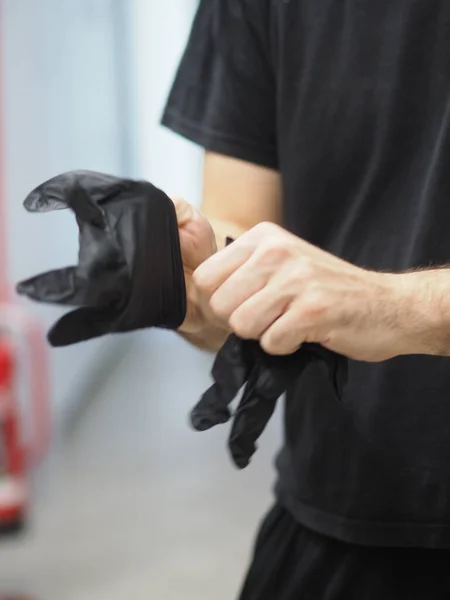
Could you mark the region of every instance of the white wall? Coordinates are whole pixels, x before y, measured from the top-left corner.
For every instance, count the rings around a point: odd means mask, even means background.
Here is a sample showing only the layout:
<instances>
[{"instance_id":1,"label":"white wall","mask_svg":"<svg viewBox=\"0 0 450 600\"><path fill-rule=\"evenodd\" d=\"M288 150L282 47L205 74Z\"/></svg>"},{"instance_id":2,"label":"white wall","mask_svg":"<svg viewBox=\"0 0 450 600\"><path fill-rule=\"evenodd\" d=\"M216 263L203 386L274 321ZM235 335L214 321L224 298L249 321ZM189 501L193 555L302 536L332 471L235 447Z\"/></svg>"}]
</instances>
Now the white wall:
<instances>
[{"instance_id":1,"label":"white wall","mask_svg":"<svg viewBox=\"0 0 450 600\"><path fill-rule=\"evenodd\" d=\"M77 230L71 215L67 213L37 216L27 214L22 208L22 200L32 188L51 176L70 169L87 168L121 174L125 167L127 149L124 137L124 118L117 59L117 10L122 0L2 0L1 37L3 61L4 147L5 194L7 213L8 271L12 282L50 268L75 263L77 250ZM54 403L63 403L74 391L105 347L117 341L110 338L51 352L51 375ZM40 316L47 328L60 313L57 309L29 303L29 310Z\"/></svg>"},{"instance_id":2,"label":"white wall","mask_svg":"<svg viewBox=\"0 0 450 600\"><path fill-rule=\"evenodd\" d=\"M165 103L187 40L197 5L197 0L127 0L127 15L130 62L129 84L131 92L131 104L134 156L134 176L149 180L170 195L178 195L197 205L201 199L203 150L159 125ZM190 350L196 354L193 364L192 381L210 370L212 357L207 354ZM173 344L176 352L180 351L178 346L185 343L173 333L156 330L142 335L151 335L156 348L163 337L163 343Z\"/></svg>"},{"instance_id":3,"label":"white wall","mask_svg":"<svg viewBox=\"0 0 450 600\"><path fill-rule=\"evenodd\" d=\"M131 62L132 71L130 80L133 91L133 102L134 128L136 132L136 175L146 177L169 193L183 196L191 202L199 203L201 191L201 166L203 153L199 148L158 125L162 111L180 59L186 43L197 4L196 0L128 0L129 13Z\"/></svg>"},{"instance_id":4,"label":"white wall","mask_svg":"<svg viewBox=\"0 0 450 600\"><path fill-rule=\"evenodd\" d=\"M36 185L59 172L76 168L87 168L148 179L171 194L180 194L196 204L200 201L202 150L158 125L162 110L188 35L197 4L197 0L0 0L2 4L1 41L3 48L6 194L7 208L8 267L11 281L16 281L35 273L76 261L77 243L76 227L70 214L29 215L22 208L23 197ZM110 338L51 352L51 372L54 402L63 405L101 353L119 339ZM38 315L47 328L60 313L57 309L28 303L29 310ZM171 333L152 332L157 345L159 335L171 336L174 344L183 343ZM209 368L210 357L200 357L199 369Z\"/></svg>"}]
</instances>

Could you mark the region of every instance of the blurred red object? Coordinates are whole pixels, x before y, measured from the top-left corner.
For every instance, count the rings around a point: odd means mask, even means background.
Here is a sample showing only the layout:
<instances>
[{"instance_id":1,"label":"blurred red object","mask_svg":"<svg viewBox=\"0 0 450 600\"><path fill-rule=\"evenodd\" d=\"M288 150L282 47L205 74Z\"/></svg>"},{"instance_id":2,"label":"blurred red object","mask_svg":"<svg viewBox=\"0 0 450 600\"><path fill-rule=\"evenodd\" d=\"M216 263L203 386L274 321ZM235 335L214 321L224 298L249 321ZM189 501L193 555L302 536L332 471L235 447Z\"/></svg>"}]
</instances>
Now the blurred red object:
<instances>
[{"instance_id":1,"label":"blurred red object","mask_svg":"<svg viewBox=\"0 0 450 600\"><path fill-rule=\"evenodd\" d=\"M29 472L31 467L37 464L44 456L49 445L50 433L50 418L49 395L47 384L47 373L45 341L35 323L18 307L0 305L0 535L19 533L26 523L30 500ZM25 381L29 384L26 394L20 387ZM28 374L26 367L28 362Z\"/></svg>"},{"instance_id":2,"label":"blurred red object","mask_svg":"<svg viewBox=\"0 0 450 600\"><path fill-rule=\"evenodd\" d=\"M0 535L18 533L25 525L30 501L29 468L43 458L48 446L50 434L50 414L48 380L47 349L40 324L23 309L15 304L8 281L6 231L6 209L4 200L3 141L3 105L2 46L0 38L0 302L4 304L0 305ZM24 358L28 359L29 366L28 373L29 390L26 411L22 410L17 374L23 362L28 362ZM29 416L33 427L33 440L26 439L24 423L24 412ZM0 600L31 600L29 596L5 594L0 593ZM0 25L2 21L4 5L0 0Z\"/></svg>"},{"instance_id":3,"label":"blurred red object","mask_svg":"<svg viewBox=\"0 0 450 600\"><path fill-rule=\"evenodd\" d=\"M7 338L0 338L0 533L11 533L21 529L24 523L28 499L28 492L26 482L25 450L22 430L20 410L15 392L15 382L16 360L14 347Z\"/></svg>"}]
</instances>

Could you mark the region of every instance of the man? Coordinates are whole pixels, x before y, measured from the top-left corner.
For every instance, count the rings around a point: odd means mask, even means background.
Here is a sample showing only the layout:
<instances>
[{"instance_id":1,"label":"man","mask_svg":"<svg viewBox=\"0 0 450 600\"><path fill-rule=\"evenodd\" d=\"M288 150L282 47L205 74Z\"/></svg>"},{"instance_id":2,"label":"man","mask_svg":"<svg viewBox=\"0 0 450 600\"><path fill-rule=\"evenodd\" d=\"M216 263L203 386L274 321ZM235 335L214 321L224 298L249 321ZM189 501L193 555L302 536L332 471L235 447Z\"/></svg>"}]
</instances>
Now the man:
<instances>
[{"instance_id":1,"label":"man","mask_svg":"<svg viewBox=\"0 0 450 600\"><path fill-rule=\"evenodd\" d=\"M241 600L337 600L446 599L450 598L450 361L450 271L445 268L450 258L450 3L443 0L202 0L163 118L163 124L205 148L204 190L201 214L184 201L176 201L190 303L188 318L179 333L201 347L217 350L230 330L243 337L257 339L269 354L290 354L306 341L319 343L351 358L349 383L339 404L320 365L311 365L285 401L285 445L277 460L276 505L263 522ZM227 234L239 240L216 253L211 224L221 247Z\"/></svg>"}]
</instances>

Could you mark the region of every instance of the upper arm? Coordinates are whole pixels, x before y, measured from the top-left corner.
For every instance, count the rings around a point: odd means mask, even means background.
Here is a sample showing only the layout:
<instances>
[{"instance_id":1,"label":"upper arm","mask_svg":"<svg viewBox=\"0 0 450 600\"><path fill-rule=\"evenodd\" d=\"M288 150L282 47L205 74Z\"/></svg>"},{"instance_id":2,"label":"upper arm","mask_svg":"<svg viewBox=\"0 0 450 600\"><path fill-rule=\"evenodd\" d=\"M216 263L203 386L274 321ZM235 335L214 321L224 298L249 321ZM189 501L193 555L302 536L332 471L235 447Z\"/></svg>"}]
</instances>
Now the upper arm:
<instances>
[{"instance_id":1,"label":"upper arm","mask_svg":"<svg viewBox=\"0 0 450 600\"><path fill-rule=\"evenodd\" d=\"M177 133L200 145L209 153L237 159L243 162L274 170L278 168L276 101L276 82L271 56L270 0L201 0L194 21L189 39L168 98L161 123ZM244 169L251 179L269 176L263 169L209 158L205 169L219 176L218 170L228 169L236 173L241 187Z\"/></svg>"},{"instance_id":2,"label":"upper arm","mask_svg":"<svg viewBox=\"0 0 450 600\"><path fill-rule=\"evenodd\" d=\"M280 224L282 220L281 205L280 176L276 170L215 153L207 152L205 156L204 166L202 212L211 222L216 232L219 245L222 245L226 236L237 237L260 222L268 221Z\"/></svg>"},{"instance_id":3,"label":"upper arm","mask_svg":"<svg viewBox=\"0 0 450 600\"><path fill-rule=\"evenodd\" d=\"M271 40L272 22L270 12L273 0L200 0L190 35L162 116L162 124L205 149L204 182L202 209L214 228L219 248L224 245L226 237L237 237L261 221L279 222L281 213L279 165L277 134L276 80L271 57Z\"/></svg>"},{"instance_id":4,"label":"upper arm","mask_svg":"<svg viewBox=\"0 0 450 600\"><path fill-rule=\"evenodd\" d=\"M206 150L204 169L203 212L211 221L218 235L219 246L227 236L235 237L262 221L281 222L280 180L278 166L276 103L276 84L271 56L270 0L201 0L184 54L179 67L163 114L162 123L177 133L200 145Z\"/></svg>"}]
</instances>

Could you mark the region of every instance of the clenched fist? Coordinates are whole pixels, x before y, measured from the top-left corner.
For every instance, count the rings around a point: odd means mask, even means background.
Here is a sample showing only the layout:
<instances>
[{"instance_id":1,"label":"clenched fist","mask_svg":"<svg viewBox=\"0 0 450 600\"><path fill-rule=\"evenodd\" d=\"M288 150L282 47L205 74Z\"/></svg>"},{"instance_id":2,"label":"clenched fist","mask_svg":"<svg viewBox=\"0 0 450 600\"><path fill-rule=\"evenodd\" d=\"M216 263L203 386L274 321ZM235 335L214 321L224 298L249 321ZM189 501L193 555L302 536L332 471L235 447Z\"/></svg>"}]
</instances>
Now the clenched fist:
<instances>
[{"instance_id":1,"label":"clenched fist","mask_svg":"<svg viewBox=\"0 0 450 600\"><path fill-rule=\"evenodd\" d=\"M401 275L373 272L352 265L308 243L273 224L263 223L251 229L231 245L213 255L195 270L193 278L197 291L216 317L242 338L259 340L264 350L270 354L283 355L294 353L304 342L316 342L334 351L357 360L380 361L408 352L404 332L404 323L407 313Z\"/></svg>"},{"instance_id":2,"label":"clenched fist","mask_svg":"<svg viewBox=\"0 0 450 600\"><path fill-rule=\"evenodd\" d=\"M173 199L176 210L179 230L181 250L186 283L187 299L187 316L179 332L196 335L205 326L205 316L199 301L198 293L192 279L194 271L217 251L216 240L212 226L199 210L184 200L179 198Z\"/></svg>"}]
</instances>

